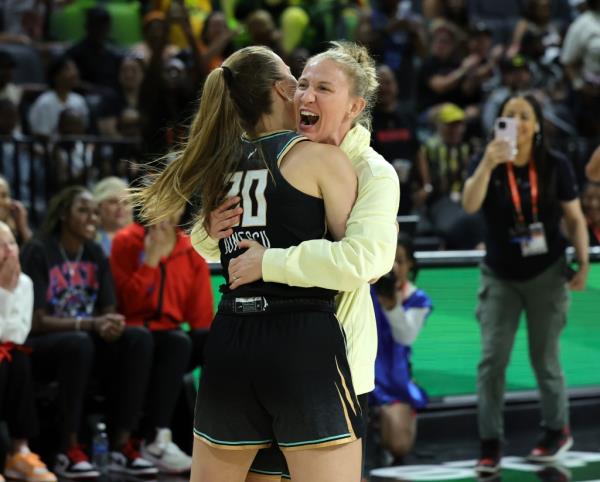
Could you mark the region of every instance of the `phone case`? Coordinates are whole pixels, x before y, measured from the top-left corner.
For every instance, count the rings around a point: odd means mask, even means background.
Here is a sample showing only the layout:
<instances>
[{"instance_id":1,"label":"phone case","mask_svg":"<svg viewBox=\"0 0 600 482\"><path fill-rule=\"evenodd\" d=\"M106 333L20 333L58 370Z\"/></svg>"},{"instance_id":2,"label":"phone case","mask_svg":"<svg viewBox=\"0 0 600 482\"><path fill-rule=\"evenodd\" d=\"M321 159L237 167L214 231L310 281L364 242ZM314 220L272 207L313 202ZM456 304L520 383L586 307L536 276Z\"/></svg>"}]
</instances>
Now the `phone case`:
<instances>
[{"instance_id":1,"label":"phone case","mask_svg":"<svg viewBox=\"0 0 600 482\"><path fill-rule=\"evenodd\" d=\"M500 117L496 119L494 128L495 138L500 139L507 141L510 145L512 149L514 154L516 154L517 146L517 134L518 122L515 118Z\"/></svg>"}]
</instances>

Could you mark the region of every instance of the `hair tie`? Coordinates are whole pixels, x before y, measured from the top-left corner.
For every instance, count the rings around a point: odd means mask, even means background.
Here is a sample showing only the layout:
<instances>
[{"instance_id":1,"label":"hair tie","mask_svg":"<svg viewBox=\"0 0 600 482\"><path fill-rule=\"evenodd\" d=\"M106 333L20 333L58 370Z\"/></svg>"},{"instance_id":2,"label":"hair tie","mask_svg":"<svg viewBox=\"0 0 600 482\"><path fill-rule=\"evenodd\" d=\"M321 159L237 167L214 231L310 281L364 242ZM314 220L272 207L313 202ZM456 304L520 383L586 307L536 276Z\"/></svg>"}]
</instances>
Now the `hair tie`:
<instances>
[{"instance_id":1,"label":"hair tie","mask_svg":"<svg viewBox=\"0 0 600 482\"><path fill-rule=\"evenodd\" d=\"M221 66L221 68L225 82L230 88L232 84L234 79L233 77L233 73L229 67L225 66Z\"/></svg>"}]
</instances>

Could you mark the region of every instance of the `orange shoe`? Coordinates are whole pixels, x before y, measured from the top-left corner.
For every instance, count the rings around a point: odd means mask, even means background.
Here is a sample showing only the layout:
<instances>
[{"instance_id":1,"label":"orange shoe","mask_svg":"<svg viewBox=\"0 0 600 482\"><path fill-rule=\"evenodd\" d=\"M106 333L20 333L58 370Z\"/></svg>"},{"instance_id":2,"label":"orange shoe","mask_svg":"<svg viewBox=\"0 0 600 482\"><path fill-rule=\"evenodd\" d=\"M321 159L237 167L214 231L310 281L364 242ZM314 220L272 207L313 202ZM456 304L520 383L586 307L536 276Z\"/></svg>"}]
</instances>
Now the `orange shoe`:
<instances>
[{"instance_id":1,"label":"orange shoe","mask_svg":"<svg viewBox=\"0 0 600 482\"><path fill-rule=\"evenodd\" d=\"M57 482L56 476L48 470L46 466L40 459L38 455L33 453L28 450L21 450L23 451L7 456L5 466L5 474L7 478L19 480L27 482Z\"/></svg>"}]
</instances>

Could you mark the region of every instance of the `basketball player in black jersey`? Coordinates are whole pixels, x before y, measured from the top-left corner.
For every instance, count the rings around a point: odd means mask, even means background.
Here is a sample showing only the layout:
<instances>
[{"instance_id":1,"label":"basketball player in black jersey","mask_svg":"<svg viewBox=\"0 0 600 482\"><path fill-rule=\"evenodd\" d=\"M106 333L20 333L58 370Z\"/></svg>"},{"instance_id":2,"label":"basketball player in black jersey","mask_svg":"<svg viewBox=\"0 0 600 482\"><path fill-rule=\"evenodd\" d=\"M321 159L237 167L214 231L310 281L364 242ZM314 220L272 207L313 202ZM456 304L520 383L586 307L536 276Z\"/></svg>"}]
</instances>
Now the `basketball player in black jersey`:
<instances>
[{"instance_id":1,"label":"basketball player in black jersey","mask_svg":"<svg viewBox=\"0 0 600 482\"><path fill-rule=\"evenodd\" d=\"M212 327L205 355L206 362L198 395L194 431L195 436L192 482L242 482L258 449L276 444L284 451L294 482L349 482L360 481L362 421L348 366L344 337L334 313L333 292L319 288L299 288L259 281L230 292L230 280L226 279L221 303ZM208 76L187 146L148 187L137 195L143 214L150 222L158 222L180 207L199 189L203 216L213 210L226 196L241 196L244 215L232 235L219 243L225 273L230 260L240 254L238 243L243 239L256 239L268 247L287 247L324 236L327 230L334 239L343 237L347 217L355 200L357 180L351 163L336 146L312 143L294 132L295 120L292 99L296 81L280 58L264 47L249 47L236 52Z\"/></svg>"}]
</instances>

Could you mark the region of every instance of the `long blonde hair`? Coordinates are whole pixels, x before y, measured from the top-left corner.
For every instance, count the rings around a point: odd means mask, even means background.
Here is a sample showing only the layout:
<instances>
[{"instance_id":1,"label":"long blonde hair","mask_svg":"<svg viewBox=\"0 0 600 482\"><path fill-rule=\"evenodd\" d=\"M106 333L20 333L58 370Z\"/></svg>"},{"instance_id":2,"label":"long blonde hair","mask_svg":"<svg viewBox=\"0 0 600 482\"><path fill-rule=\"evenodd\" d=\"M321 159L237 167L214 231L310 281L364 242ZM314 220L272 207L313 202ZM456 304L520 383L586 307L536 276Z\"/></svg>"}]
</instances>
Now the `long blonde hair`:
<instances>
[{"instance_id":1,"label":"long blonde hair","mask_svg":"<svg viewBox=\"0 0 600 482\"><path fill-rule=\"evenodd\" d=\"M272 113L272 98L271 94L273 83L281 78L275 54L270 49L260 46L252 46L238 50L224 61L222 67L214 70L207 77L200 100L200 106L191 126L187 141L171 162L160 172L149 176L146 186L133 191L132 201L139 210L140 218L150 225L165 220L178 212L194 199L200 206L195 206L197 218L202 217L216 208L223 199L226 186L241 156L241 145L240 138L244 131L253 134L256 126L262 115Z\"/></svg>"}]
</instances>

